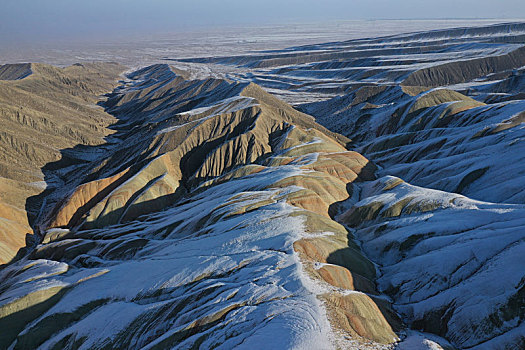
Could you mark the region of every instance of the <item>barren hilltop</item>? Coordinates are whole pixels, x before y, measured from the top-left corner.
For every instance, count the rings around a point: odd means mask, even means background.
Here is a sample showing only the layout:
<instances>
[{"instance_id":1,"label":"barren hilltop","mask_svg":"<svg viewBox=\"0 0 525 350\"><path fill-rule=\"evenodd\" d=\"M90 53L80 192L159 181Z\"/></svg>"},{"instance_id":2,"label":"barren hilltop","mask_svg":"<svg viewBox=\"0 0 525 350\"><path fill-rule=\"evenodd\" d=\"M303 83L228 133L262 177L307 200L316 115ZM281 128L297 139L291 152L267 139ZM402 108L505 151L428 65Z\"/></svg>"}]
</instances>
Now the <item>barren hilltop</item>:
<instances>
[{"instance_id":1,"label":"barren hilltop","mask_svg":"<svg viewBox=\"0 0 525 350\"><path fill-rule=\"evenodd\" d=\"M0 65L0 279L0 349L262 349L519 349L525 347L525 89L525 22L494 25L435 30L306 45L234 55L184 58L166 57L159 63L132 69L118 63L80 63L61 68L37 62Z\"/></svg>"}]
</instances>

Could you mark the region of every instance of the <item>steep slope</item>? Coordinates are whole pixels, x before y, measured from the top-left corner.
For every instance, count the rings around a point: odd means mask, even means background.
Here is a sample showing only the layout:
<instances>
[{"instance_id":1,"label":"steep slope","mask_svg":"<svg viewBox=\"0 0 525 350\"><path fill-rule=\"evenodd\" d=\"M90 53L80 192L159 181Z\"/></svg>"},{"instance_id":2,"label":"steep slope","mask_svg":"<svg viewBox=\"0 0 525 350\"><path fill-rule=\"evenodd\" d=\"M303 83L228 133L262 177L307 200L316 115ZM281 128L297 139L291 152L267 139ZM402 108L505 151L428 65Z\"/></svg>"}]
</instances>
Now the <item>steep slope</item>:
<instances>
[{"instance_id":1,"label":"steep slope","mask_svg":"<svg viewBox=\"0 0 525 350\"><path fill-rule=\"evenodd\" d=\"M525 347L523 246L524 238L524 122L522 51L525 25L519 23L477 28L463 28L306 46L242 56L187 59L184 63L215 63L237 66L227 79L187 80L198 75L160 64L133 71L104 101L105 111L114 119L104 143L63 150L66 160L48 163L42 168L49 190L27 201L39 206L41 215L34 215L33 226L41 229L38 243L0 272L0 348L256 348L262 346L275 348L438 349L513 349ZM255 82L296 104L308 101L295 109L259 87ZM5 77L23 77L24 66L5 69ZM26 225L23 215L7 210L14 224ZM30 66L32 75L6 83L17 84L37 76L38 66Z\"/></svg>"},{"instance_id":2,"label":"steep slope","mask_svg":"<svg viewBox=\"0 0 525 350\"><path fill-rule=\"evenodd\" d=\"M479 200L508 203L525 203L525 195L521 175L523 171L523 142L524 130L521 126L525 104L521 99L485 105L457 92L439 88L430 90L413 96L405 92L408 88L393 87L386 89L353 106L336 109L336 106L345 106L344 100L355 101L359 92L368 88L364 87L351 95L303 107L304 111L320 116L319 122L356 140L359 144L358 149L383 167L381 174L394 175L419 186L460 193Z\"/></svg>"},{"instance_id":3,"label":"steep slope","mask_svg":"<svg viewBox=\"0 0 525 350\"><path fill-rule=\"evenodd\" d=\"M1 345L16 348L97 348L101 347L188 348L252 348L261 344L277 348L331 348L337 346L382 347L395 342L402 325L390 305L375 289L376 268L362 253L345 228L331 219L340 202L350 199L354 181L373 180L375 167L359 154L345 149L348 139L331 132L253 84L215 80L186 81L165 65L157 65L129 74L129 81L110 96L106 107L117 119L111 146L89 164L70 168L63 178L70 179L50 197L38 224L47 228L41 243L27 256L1 271L0 306Z\"/></svg>"},{"instance_id":4,"label":"steep slope","mask_svg":"<svg viewBox=\"0 0 525 350\"><path fill-rule=\"evenodd\" d=\"M48 186L52 186L53 179L45 178L41 170L48 163L62 159L64 163L74 164L81 161L74 155L61 154L60 150L80 144L92 145L103 143L103 138L110 132L106 127L114 122L114 118L106 113L95 104L99 101L99 95L112 90L123 67L117 64L95 64L77 65L61 69L41 64L17 64L0 66L0 115L2 122L0 133L0 263L8 262L15 256L18 250L31 242L29 234L33 232L30 223L38 215L39 203L27 199L35 197Z\"/></svg>"},{"instance_id":5,"label":"steep slope","mask_svg":"<svg viewBox=\"0 0 525 350\"><path fill-rule=\"evenodd\" d=\"M404 85L411 86L430 86L432 87L470 82L472 80L503 71L508 71L525 66L525 47L520 47L515 50L502 55L478 58L467 61L457 61L418 70L410 74L403 82Z\"/></svg>"},{"instance_id":6,"label":"steep slope","mask_svg":"<svg viewBox=\"0 0 525 350\"><path fill-rule=\"evenodd\" d=\"M420 89L393 87L364 87L350 95L311 105L304 109L321 116L320 122L353 138L361 145L358 149L380 165L379 175L393 174L418 185L448 191L444 192L409 185L397 177L385 176L374 182L363 184L359 189L359 201L337 219L354 230L354 235L361 243L364 254L379 266L378 288L393 298L395 308L412 328L440 335L462 349L514 349L524 347L523 282L525 278L523 271L523 191L523 116L525 104L516 100L486 105L456 92L444 89L432 89L419 93ZM458 193L477 199L465 198Z\"/></svg>"},{"instance_id":7,"label":"steep slope","mask_svg":"<svg viewBox=\"0 0 525 350\"><path fill-rule=\"evenodd\" d=\"M336 218L352 231L366 256L378 266L377 280L380 291L392 297L394 307L412 328L440 335L451 341L453 347L464 349L512 349L525 347L523 281L523 207L525 200L524 117L525 109L523 89L525 23L506 23L487 27L451 29L295 47L247 56L191 59L185 61L206 63L210 62L244 68L245 74L231 73L240 80L256 82L295 105L299 110L314 116L320 124L351 139L350 146L378 165L379 181L354 185L354 196L339 206L349 210ZM411 332L399 348L423 347L423 342Z\"/></svg>"},{"instance_id":8,"label":"steep slope","mask_svg":"<svg viewBox=\"0 0 525 350\"><path fill-rule=\"evenodd\" d=\"M23 63L21 64L7 64L0 66L0 80L17 80L25 78L33 73L32 68L30 63Z\"/></svg>"},{"instance_id":9,"label":"steep slope","mask_svg":"<svg viewBox=\"0 0 525 350\"><path fill-rule=\"evenodd\" d=\"M482 55L473 59L455 58L447 51L450 59L447 63L429 62L429 66L413 72L397 84L372 82L350 89L344 94L322 101L300 105L299 109L315 116L319 123L352 139L354 148L379 165L379 180L358 187L358 201L349 203L350 209L338 217L339 221L352 229L364 252L379 268L378 288L393 298L393 307L412 328L440 335L460 349L512 349L525 347L523 280L523 205L525 201L523 125L525 109L522 91L522 46L507 53ZM471 38L464 50L471 51L481 41L523 43L523 37L514 33L504 38L488 30L481 37Z\"/></svg>"},{"instance_id":10,"label":"steep slope","mask_svg":"<svg viewBox=\"0 0 525 350\"><path fill-rule=\"evenodd\" d=\"M283 98L293 105L321 100L351 92L364 85L396 85L433 87L455 85L475 86L483 82L493 82L512 75L513 70L524 66L525 23L503 23L484 27L455 28L416 33L411 33L375 38L366 38L294 47L240 56L197 58L177 60L184 63L218 64L235 67L230 75L242 79L254 82Z\"/></svg>"},{"instance_id":11,"label":"steep slope","mask_svg":"<svg viewBox=\"0 0 525 350\"><path fill-rule=\"evenodd\" d=\"M525 346L524 328L525 282L523 267L523 252L525 243L522 229L525 224L524 205L495 204L472 200L460 195L417 187L404 182L398 178L387 176L361 186L361 200L340 216L339 220L354 228L353 234L363 243L362 248L369 257L380 264L379 288L393 296L396 308L413 327L445 337L461 349L519 349Z\"/></svg>"}]
</instances>

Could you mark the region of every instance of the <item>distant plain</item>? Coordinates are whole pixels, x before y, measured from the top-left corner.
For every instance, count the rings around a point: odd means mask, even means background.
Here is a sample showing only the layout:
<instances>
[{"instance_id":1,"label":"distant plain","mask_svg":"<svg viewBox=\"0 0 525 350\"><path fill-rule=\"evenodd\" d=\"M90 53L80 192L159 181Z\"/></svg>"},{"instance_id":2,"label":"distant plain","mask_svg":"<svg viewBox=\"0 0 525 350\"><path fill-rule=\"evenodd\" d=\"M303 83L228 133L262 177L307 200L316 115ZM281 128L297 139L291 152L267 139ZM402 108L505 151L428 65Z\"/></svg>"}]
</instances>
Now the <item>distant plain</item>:
<instances>
[{"instance_id":1,"label":"distant plain","mask_svg":"<svg viewBox=\"0 0 525 350\"><path fill-rule=\"evenodd\" d=\"M0 46L0 64L10 63L33 62L45 63L60 66L65 66L80 62L105 61L115 61L133 68L150 64L162 62L167 58L171 59L223 55L235 55L248 54L253 51L281 49L293 46L391 35L412 32L433 30L457 27L468 27L481 26L504 22L511 22L515 20L487 19L456 19L434 20L416 19L412 20L358 20L319 22L285 23L281 25L259 25L206 28L184 32L137 36L122 34L120 39L114 39L106 41L97 39L78 41L35 42L15 43Z\"/></svg>"}]
</instances>

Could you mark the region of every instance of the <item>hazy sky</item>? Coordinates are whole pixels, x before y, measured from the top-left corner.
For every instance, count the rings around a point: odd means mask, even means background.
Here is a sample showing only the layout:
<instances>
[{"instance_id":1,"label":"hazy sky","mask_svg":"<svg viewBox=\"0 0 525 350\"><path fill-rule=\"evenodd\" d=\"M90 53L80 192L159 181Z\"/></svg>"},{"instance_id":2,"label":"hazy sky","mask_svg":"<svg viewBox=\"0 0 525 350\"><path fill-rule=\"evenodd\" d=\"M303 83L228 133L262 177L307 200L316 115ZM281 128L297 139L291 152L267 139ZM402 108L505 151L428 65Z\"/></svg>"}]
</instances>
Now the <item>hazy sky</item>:
<instances>
[{"instance_id":1,"label":"hazy sky","mask_svg":"<svg viewBox=\"0 0 525 350\"><path fill-rule=\"evenodd\" d=\"M145 34L167 33L222 26L251 25L262 25L279 23L336 20L367 19L458 18L525 18L525 0L346 0L170 0L1 0L0 13L0 44L19 42L31 43L39 41L76 40L98 40L102 38L134 37Z\"/></svg>"}]
</instances>

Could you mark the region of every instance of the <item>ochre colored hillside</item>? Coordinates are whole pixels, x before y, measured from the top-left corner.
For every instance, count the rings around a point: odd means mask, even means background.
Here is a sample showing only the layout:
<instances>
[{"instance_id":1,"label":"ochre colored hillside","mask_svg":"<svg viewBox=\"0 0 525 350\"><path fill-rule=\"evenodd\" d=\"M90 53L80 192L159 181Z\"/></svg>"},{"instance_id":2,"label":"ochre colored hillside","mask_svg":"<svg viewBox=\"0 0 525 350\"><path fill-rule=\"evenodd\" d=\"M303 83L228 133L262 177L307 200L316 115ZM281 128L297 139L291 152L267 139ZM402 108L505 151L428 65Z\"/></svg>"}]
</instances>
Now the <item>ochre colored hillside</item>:
<instances>
[{"instance_id":1,"label":"ochre colored hillside","mask_svg":"<svg viewBox=\"0 0 525 350\"><path fill-rule=\"evenodd\" d=\"M119 74L123 71L123 67L117 64L88 64L71 66L63 69L41 64L24 64L0 66L0 116L2 123L0 133L0 263L8 262L15 256L18 250L26 245L26 234L33 234L30 222L36 218L40 209L38 201L28 201L29 197L36 196L44 190L45 186L59 185L52 179L46 178L42 170L45 165L55 161L64 160L64 165L82 162L72 154L66 155L60 151L79 145L90 145L103 144L105 136L112 132L106 127L115 122L115 118L104 112L102 107L97 106L102 94L109 92L116 86Z\"/></svg>"}]
</instances>

